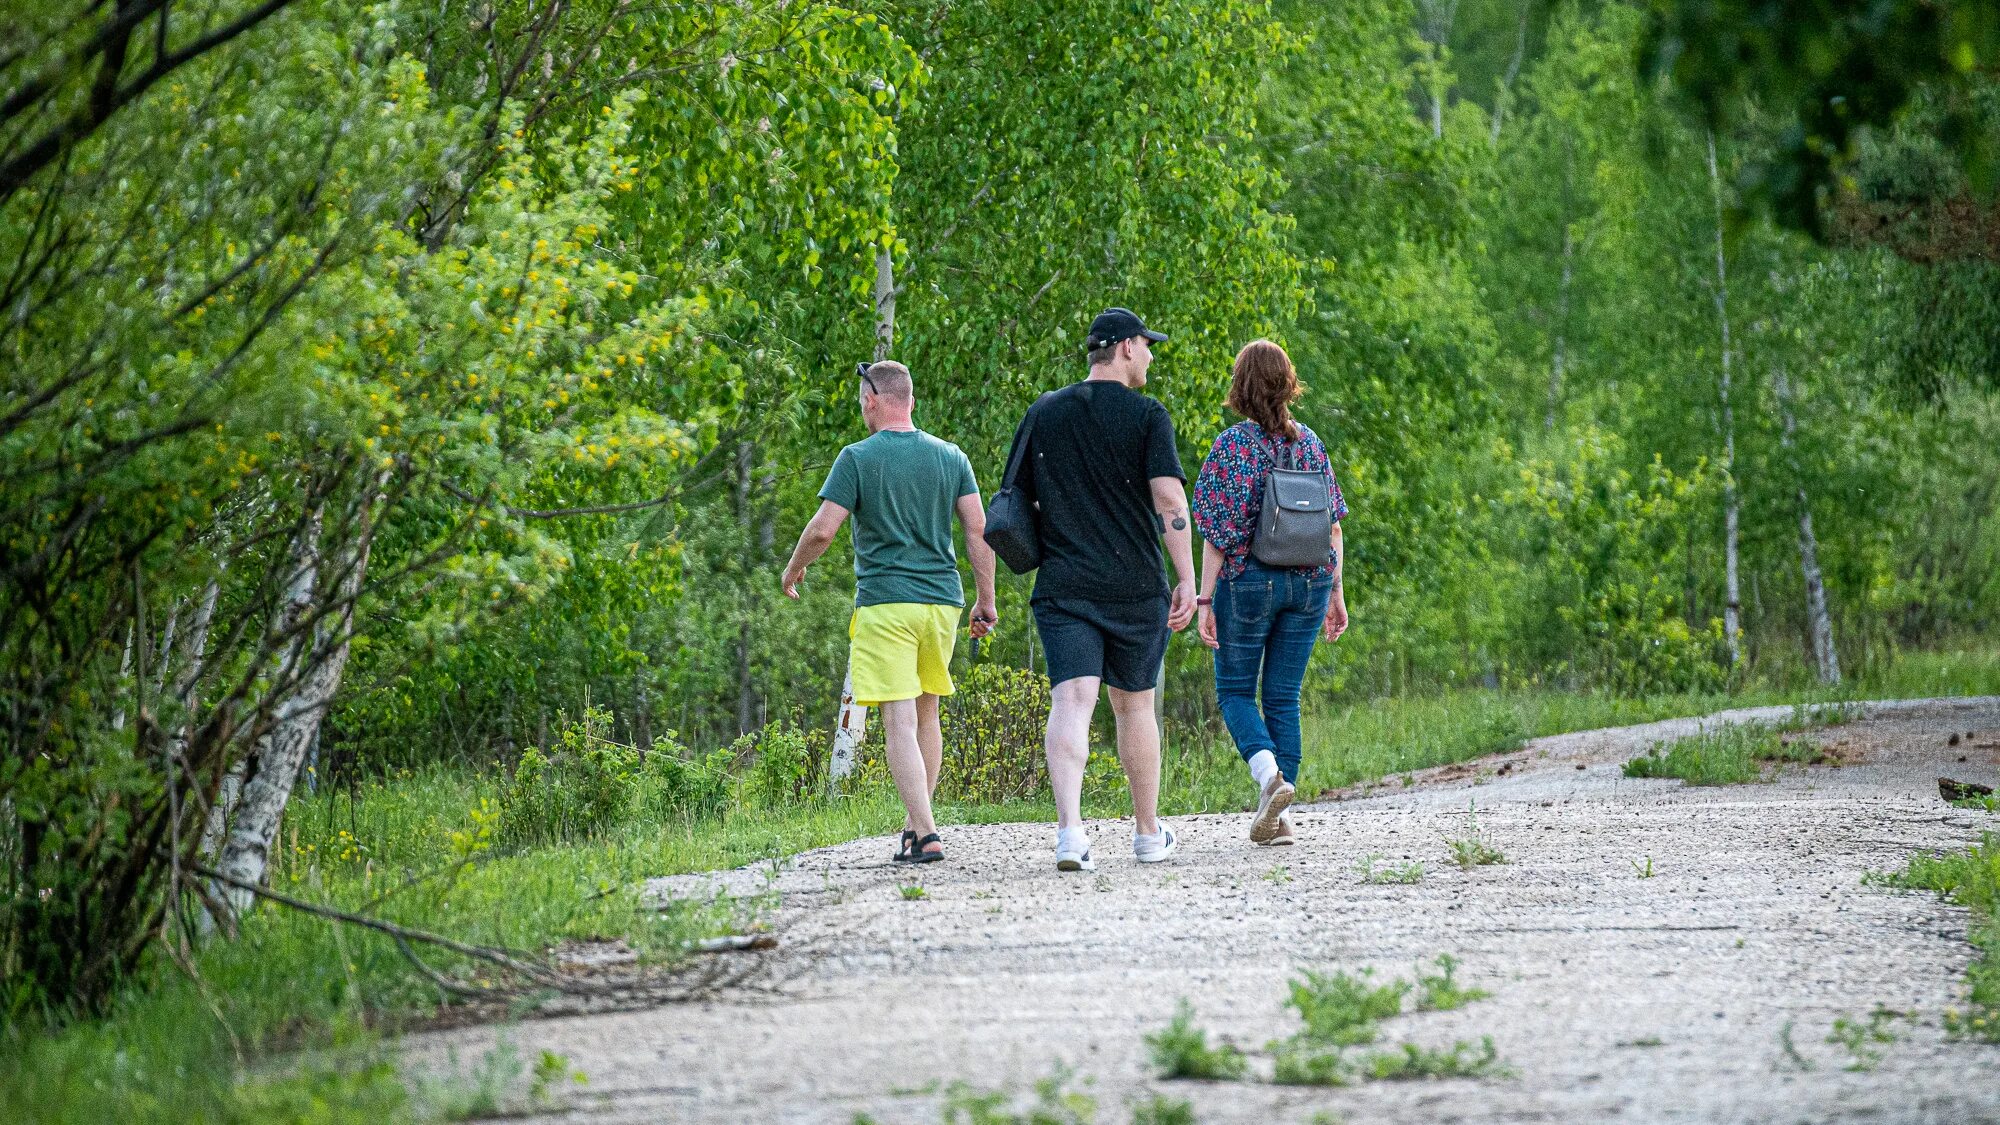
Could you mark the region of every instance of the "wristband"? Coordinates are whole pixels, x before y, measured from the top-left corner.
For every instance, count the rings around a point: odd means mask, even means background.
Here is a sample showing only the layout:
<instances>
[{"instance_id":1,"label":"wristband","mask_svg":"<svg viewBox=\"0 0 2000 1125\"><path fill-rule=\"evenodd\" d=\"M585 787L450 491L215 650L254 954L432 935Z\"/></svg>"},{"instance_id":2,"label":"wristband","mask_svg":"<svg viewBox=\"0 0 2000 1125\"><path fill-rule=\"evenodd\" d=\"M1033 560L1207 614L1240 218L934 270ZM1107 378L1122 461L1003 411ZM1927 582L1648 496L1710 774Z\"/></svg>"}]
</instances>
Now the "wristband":
<instances>
[{"instance_id":1,"label":"wristband","mask_svg":"<svg viewBox=\"0 0 2000 1125\"><path fill-rule=\"evenodd\" d=\"M1214 599L1210 596L1198 596L1195 601L1197 606L1212 606Z\"/></svg>"}]
</instances>

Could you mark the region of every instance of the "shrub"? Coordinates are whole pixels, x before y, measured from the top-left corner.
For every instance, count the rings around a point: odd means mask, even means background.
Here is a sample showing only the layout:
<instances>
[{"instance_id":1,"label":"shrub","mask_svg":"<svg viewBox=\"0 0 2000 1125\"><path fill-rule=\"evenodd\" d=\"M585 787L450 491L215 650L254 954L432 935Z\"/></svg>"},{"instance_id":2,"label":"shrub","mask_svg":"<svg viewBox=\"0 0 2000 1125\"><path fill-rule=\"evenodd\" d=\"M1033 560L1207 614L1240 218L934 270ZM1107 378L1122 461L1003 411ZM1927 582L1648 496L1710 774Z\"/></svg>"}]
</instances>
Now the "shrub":
<instances>
[{"instance_id":1,"label":"shrub","mask_svg":"<svg viewBox=\"0 0 2000 1125\"><path fill-rule=\"evenodd\" d=\"M588 708L581 719L561 721L555 746L545 751L534 746L525 751L501 794L498 837L502 843L511 847L551 843L592 837L624 820L631 807L641 758L636 748L610 741L611 714L600 708Z\"/></svg>"},{"instance_id":2,"label":"shrub","mask_svg":"<svg viewBox=\"0 0 2000 1125\"><path fill-rule=\"evenodd\" d=\"M824 740L784 720L770 724L754 734L740 737L726 753L729 758L739 760L747 754L753 757L744 781L744 795L749 802L760 807L776 808L802 800L813 792L821 763L817 749Z\"/></svg>"},{"instance_id":3,"label":"shrub","mask_svg":"<svg viewBox=\"0 0 2000 1125\"><path fill-rule=\"evenodd\" d=\"M993 663L973 666L959 681L959 692L944 701L941 714L945 752L939 790L943 799L973 803L991 803L1037 796L1046 788L1044 732L1050 705L1050 688L1046 677L1036 672Z\"/></svg>"},{"instance_id":4,"label":"shrub","mask_svg":"<svg viewBox=\"0 0 2000 1125\"><path fill-rule=\"evenodd\" d=\"M645 813L654 820L702 817L720 813L729 801L731 751L723 748L698 757L678 743L676 731L657 738L644 757L642 773Z\"/></svg>"}]
</instances>

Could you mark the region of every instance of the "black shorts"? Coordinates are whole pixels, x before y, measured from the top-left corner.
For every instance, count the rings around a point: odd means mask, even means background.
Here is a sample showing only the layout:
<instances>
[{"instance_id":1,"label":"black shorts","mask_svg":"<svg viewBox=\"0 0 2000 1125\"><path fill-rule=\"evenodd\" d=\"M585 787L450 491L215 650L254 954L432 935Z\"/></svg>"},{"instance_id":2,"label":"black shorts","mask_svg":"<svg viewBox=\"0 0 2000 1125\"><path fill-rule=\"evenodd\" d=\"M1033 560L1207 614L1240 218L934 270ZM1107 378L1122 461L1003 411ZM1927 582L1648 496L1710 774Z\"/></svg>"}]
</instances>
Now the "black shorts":
<instances>
[{"instance_id":1,"label":"black shorts","mask_svg":"<svg viewBox=\"0 0 2000 1125\"><path fill-rule=\"evenodd\" d=\"M1051 685L1079 677L1099 677L1108 686L1132 693L1154 689L1171 634L1168 625L1169 602L1164 594L1156 598L1136 601L1100 602L1071 598L1035 599L1031 604L1044 649Z\"/></svg>"}]
</instances>

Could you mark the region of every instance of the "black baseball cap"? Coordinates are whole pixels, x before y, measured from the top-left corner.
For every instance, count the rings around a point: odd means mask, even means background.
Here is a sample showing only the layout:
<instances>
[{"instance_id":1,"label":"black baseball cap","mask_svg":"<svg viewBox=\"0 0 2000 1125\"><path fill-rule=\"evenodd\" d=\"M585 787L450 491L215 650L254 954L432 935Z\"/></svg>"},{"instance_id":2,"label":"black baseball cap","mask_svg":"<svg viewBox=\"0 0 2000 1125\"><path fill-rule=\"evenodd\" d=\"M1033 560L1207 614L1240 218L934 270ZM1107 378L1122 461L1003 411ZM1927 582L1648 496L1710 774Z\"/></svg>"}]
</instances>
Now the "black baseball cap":
<instances>
[{"instance_id":1,"label":"black baseball cap","mask_svg":"<svg viewBox=\"0 0 2000 1125\"><path fill-rule=\"evenodd\" d=\"M1112 345L1132 337L1142 337L1153 342L1163 342L1169 339L1167 335L1148 329L1136 314L1125 308L1111 307L1098 314L1091 324L1086 343L1086 350L1094 350Z\"/></svg>"}]
</instances>

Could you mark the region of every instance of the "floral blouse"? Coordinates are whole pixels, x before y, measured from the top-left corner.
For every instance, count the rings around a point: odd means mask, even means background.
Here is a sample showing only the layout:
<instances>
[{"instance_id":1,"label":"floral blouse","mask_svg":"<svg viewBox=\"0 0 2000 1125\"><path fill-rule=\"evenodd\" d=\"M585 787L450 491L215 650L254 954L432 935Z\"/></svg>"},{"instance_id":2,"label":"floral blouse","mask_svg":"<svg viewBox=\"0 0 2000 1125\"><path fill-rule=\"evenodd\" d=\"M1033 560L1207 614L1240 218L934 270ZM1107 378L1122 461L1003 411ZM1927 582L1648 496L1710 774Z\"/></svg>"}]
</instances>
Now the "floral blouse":
<instances>
[{"instance_id":1,"label":"floral blouse","mask_svg":"<svg viewBox=\"0 0 2000 1125\"><path fill-rule=\"evenodd\" d=\"M1200 534L1226 557L1221 578L1234 579L1244 571L1260 513L1265 475L1274 463L1265 445L1286 449L1298 468L1326 473L1333 521L1338 522L1348 514L1343 493L1332 471L1326 449L1316 435L1301 425L1301 438L1295 442L1268 437L1259 425L1247 420L1225 430L1215 440L1199 474L1192 496L1193 517ZM1328 563L1307 572L1315 577L1333 575L1330 547Z\"/></svg>"}]
</instances>

